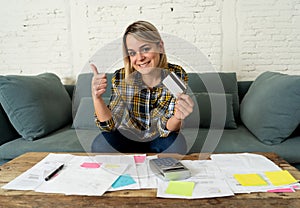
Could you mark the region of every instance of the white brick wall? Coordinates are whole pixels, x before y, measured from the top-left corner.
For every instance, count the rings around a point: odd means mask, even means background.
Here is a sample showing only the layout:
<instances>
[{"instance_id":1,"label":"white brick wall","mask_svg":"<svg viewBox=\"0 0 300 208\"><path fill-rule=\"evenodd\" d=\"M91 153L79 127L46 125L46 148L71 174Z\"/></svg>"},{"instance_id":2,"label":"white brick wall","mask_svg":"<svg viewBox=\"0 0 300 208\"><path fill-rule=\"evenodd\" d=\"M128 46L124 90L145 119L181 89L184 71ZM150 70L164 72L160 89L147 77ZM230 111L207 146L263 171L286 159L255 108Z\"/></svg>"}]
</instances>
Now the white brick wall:
<instances>
[{"instance_id":1,"label":"white brick wall","mask_svg":"<svg viewBox=\"0 0 300 208\"><path fill-rule=\"evenodd\" d=\"M279 71L291 74L300 74L300 0L266 0L262 1L258 0L245 1L238 1L237 6L238 28L238 50L239 56L238 63L239 73L241 78L253 78L262 72L268 70L275 71Z\"/></svg>"},{"instance_id":2,"label":"white brick wall","mask_svg":"<svg viewBox=\"0 0 300 208\"><path fill-rule=\"evenodd\" d=\"M108 1L98 0L14 0L7 1L0 0L0 74L36 74L44 72L56 72L62 79L73 78L83 71L89 70L87 63L92 60L97 63L102 71L110 71L122 65L120 46L120 39L126 27L132 22L140 19L149 21L155 24L165 38L165 45L171 61L181 64L189 71L205 71L209 70L226 71L236 71L240 80L254 79L257 75L266 70L279 71L291 74L300 74L300 0L294 0L165 0L161 1L145 0L112 0Z\"/></svg>"},{"instance_id":3,"label":"white brick wall","mask_svg":"<svg viewBox=\"0 0 300 208\"><path fill-rule=\"evenodd\" d=\"M70 50L70 36L68 20L68 4L60 0L48 1L26 0L19 1L15 0L8 1L1 0L0 15L0 74L34 74L46 71L56 73L63 77L68 76L72 73L72 64L71 59L72 53Z\"/></svg>"}]
</instances>

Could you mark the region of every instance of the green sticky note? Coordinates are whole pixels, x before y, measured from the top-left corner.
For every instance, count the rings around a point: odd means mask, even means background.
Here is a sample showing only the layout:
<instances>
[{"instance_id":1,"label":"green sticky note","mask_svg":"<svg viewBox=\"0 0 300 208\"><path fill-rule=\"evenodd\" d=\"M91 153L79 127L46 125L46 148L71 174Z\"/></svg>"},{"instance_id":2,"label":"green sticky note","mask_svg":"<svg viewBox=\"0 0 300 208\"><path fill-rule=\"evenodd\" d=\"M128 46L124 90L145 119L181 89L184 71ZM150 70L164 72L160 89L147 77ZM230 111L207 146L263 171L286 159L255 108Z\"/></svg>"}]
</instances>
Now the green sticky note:
<instances>
[{"instance_id":1,"label":"green sticky note","mask_svg":"<svg viewBox=\"0 0 300 208\"><path fill-rule=\"evenodd\" d=\"M234 178L243 186L264 186L269 184L259 175L257 174L233 174Z\"/></svg>"},{"instance_id":2,"label":"green sticky note","mask_svg":"<svg viewBox=\"0 0 300 208\"><path fill-rule=\"evenodd\" d=\"M170 181L166 190L165 193L169 194L173 194L183 196L192 196L193 191L195 183L194 182L176 181Z\"/></svg>"},{"instance_id":3,"label":"green sticky note","mask_svg":"<svg viewBox=\"0 0 300 208\"><path fill-rule=\"evenodd\" d=\"M287 170L283 170L279 171L265 172L265 174L272 184L276 186L287 185L294 183L298 182L297 181Z\"/></svg>"}]
</instances>

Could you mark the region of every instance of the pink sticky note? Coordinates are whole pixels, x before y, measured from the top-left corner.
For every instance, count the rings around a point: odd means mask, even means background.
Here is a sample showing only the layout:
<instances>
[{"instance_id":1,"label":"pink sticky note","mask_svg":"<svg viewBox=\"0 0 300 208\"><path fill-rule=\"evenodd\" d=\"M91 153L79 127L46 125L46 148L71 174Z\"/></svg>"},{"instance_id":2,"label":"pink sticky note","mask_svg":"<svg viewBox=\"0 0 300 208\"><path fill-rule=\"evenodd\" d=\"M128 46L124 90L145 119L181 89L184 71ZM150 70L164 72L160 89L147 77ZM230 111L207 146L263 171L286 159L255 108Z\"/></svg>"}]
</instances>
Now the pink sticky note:
<instances>
[{"instance_id":1,"label":"pink sticky note","mask_svg":"<svg viewBox=\"0 0 300 208\"><path fill-rule=\"evenodd\" d=\"M298 190L300 189L300 185L293 185L292 188Z\"/></svg>"},{"instance_id":2,"label":"pink sticky note","mask_svg":"<svg viewBox=\"0 0 300 208\"><path fill-rule=\"evenodd\" d=\"M144 155L135 155L134 157L135 163L144 163L144 160L145 162L146 156Z\"/></svg>"},{"instance_id":3,"label":"pink sticky note","mask_svg":"<svg viewBox=\"0 0 300 208\"><path fill-rule=\"evenodd\" d=\"M277 193L287 193L294 192L296 191L292 188L280 188L276 189L266 191L268 192Z\"/></svg>"},{"instance_id":4,"label":"pink sticky note","mask_svg":"<svg viewBox=\"0 0 300 208\"><path fill-rule=\"evenodd\" d=\"M85 162L80 165L80 166L84 168L99 168L102 164L101 163L91 162Z\"/></svg>"}]
</instances>

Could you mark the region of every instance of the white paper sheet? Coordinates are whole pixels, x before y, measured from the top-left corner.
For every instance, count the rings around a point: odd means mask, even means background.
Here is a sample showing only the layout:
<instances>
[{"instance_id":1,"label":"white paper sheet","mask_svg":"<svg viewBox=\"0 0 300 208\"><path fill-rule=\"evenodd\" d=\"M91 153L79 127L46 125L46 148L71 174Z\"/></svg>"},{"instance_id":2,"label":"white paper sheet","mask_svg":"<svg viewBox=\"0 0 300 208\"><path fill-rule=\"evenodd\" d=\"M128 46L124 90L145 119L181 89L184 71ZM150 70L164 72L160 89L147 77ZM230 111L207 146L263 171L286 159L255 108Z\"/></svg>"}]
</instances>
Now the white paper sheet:
<instances>
[{"instance_id":1,"label":"white paper sheet","mask_svg":"<svg viewBox=\"0 0 300 208\"><path fill-rule=\"evenodd\" d=\"M60 174L51 180L41 184L36 190L37 192L54 193L63 193L67 195L81 195L100 196L104 194L111 186L116 179L123 173L127 167L127 164L107 163L101 163L99 168L90 168L82 167L82 164L91 163L95 163L99 162L93 157L83 156L74 156L65 166L65 167Z\"/></svg>"},{"instance_id":2,"label":"white paper sheet","mask_svg":"<svg viewBox=\"0 0 300 208\"><path fill-rule=\"evenodd\" d=\"M100 196L106 192L111 186L114 181L124 172L127 167L127 163L117 164L106 163L99 164L99 167L95 168L83 167L82 164L93 164L97 163L94 157L84 156L76 156L69 154L56 154L50 153L48 156L31 168L1 188L16 190L33 190L38 192L51 193L60 193L68 195L87 195ZM44 181L46 176L53 168L55 163L64 163L64 168L54 177L48 181Z\"/></svg>"},{"instance_id":3,"label":"white paper sheet","mask_svg":"<svg viewBox=\"0 0 300 208\"><path fill-rule=\"evenodd\" d=\"M184 160L180 161L191 171L191 177L186 180L181 181L187 181L194 182L194 188L191 196L177 195L166 193L167 188L170 182L158 179L158 186L157 197L166 198L182 198L187 199L206 198L221 197L230 196L234 195L230 188L223 178L221 173L219 169L213 161L204 160L202 161L197 161Z\"/></svg>"},{"instance_id":4,"label":"white paper sheet","mask_svg":"<svg viewBox=\"0 0 300 208\"><path fill-rule=\"evenodd\" d=\"M265 157L266 156L250 153L242 153L240 154L215 154L211 155L211 158L223 172L230 173L243 173L241 172L250 173L263 172L268 171L272 171L281 170L275 163Z\"/></svg>"},{"instance_id":5,"label":"white paper sheet","mask_svg":"<svg viewBox=\"0 0 300 208\"><path fill-rule=\"evenodd\" d=\"M16 190L34 190L44 182L45 182L45 177L58 165L56 164L65 163L70 160L73 156L74 155L68 154L54 154L50 153L43 159L38 163L31 168L26 171L10 182L2 187L3 189Z\"/></svg>"},{"instance_id":6,"label":"white paper sheet","mask_svg":"<svg viewBox=\"0 0 300 208\"><path fill-rule=\"evenodd\" d=\"M136 163L140 187L142 189L146 189L157 188L157 182L155 174L153 172L150 167L149 162L152 159L157 158L157 156L148 156L143 163Z\"/></svg>"},{"instance_id":7,"label":"white paper sheet","mask_svg":"<svg viewBox=\"0 0 300 208\"><path fill-rule=\"evenodd\" d=\"M168 186L169 182L163 181L162 180L158 182L158 184L157 197L166 198L178 198L189 199L210 198L221 197L230 196L234 195L234 194L228 186L226 182L224 180L218 179L199 179L195 180L186 180L189 181L193 181L195 184L193 191L192 196L188 196L171 194L166 193L166 190Z\"/></svg>"},{"instance_id":8,"label":"white paper sheet","mask_svg":"<svg viewBox=\"0 0 300 208\"><path fill-rule=\"evenodd\" d=\"M128 185L115 188L112 187L108 190L110 191L114 191L128 189L140 189L139 179L135 162L133 155L97 155L96 157L95 155L95 160L101 163L109 163L116 164L114 163L121 164L127 164L127 167L124 173L123 174L128 176L132 178L132 179L136 182Z\"/></svg>"},{"instance_id":9,"label":"white paper sheet","mask_svg":"<svg viewBox=\"0 0 300 208\"><path fill-rule=\"evenodd\" d=\"M249 153L243 153L239 154L217 154L211 155L211 159L215 162L222 172L225 177L227 182L235 194L236 193L244 193L261 192L265 192L272 189L279 188L274 186L273 186L265 176L264 172L271 171L278 171L282 169L275 164L275 163L265 157L261 155ZM260 175L269 185L263 186L244 186L240 185L233 175L236 174L250 174L253 173Z\"/></svg>"}]
</instances>

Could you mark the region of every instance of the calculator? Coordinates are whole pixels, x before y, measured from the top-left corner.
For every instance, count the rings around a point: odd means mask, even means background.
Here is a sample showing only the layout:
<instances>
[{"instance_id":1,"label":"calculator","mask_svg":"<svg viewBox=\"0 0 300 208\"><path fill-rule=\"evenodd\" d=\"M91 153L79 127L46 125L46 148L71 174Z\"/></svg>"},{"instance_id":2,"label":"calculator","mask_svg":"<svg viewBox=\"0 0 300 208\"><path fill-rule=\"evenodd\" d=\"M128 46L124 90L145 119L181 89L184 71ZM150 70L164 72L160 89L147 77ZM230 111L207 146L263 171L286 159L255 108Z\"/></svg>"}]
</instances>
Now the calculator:
<instances>
[{"instance_id":1,"label":"calculator","mask_svg":"<svg viewBox=\"0 0 300 208\"><path fill-rule=\"evenodd\" d=\"M167 158L161 158L151 159L150 162L150 166L153 172L165 180L182 180L190 177L192 175L191 174L188 168L187 168L178 160L174 158L170 157L165 157Z\"/></svg>"}]
</instances>

